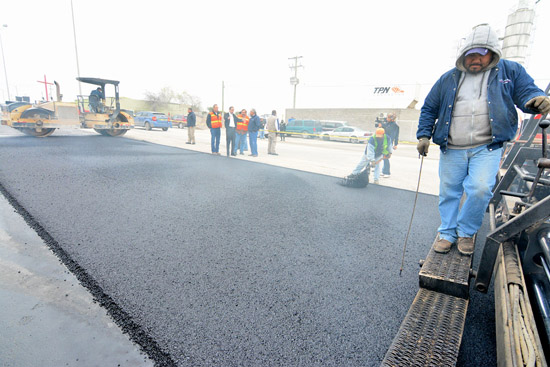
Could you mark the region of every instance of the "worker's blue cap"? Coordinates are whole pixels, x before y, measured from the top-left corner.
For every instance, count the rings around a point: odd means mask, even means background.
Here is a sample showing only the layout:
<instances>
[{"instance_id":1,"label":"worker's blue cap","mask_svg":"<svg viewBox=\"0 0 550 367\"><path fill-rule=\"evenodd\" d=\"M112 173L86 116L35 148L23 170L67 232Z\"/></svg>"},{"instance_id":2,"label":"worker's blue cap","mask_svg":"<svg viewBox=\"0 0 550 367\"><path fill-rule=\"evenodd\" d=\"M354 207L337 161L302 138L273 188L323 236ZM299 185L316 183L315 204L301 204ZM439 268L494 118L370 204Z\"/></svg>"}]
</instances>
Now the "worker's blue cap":
<instances>
[{"instance_id":1,"label":"worker's blue cap","mask_svg":"<svg viewBox=\"0 0 550 367\"><path fill-rule=\"evenodd\" d=\"M469 50L465 53L465 56L475 53L479 54L483 56L484 56L487 54L489 50L486 48L473 48Z\"/></svg>"}]
</instances>

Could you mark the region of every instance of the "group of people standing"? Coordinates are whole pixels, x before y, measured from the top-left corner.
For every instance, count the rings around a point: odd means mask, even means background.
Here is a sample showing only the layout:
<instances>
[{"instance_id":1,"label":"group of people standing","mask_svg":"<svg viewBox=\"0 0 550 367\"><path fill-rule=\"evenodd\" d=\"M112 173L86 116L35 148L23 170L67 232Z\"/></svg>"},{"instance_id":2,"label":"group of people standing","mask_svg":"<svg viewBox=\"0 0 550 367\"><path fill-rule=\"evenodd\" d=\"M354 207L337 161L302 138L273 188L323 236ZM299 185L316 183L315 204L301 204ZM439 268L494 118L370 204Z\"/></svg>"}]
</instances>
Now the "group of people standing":
<instances>
[{"instance_id":1,"label":"group of people standing","mask_svg":"<svg viewBox=\"0 0 550 367\"><path fill-rule=\"evenodd\" d=\"M238 151L243 156L247 145L247 134L251 152L248 156L258 157L257 143L258 133L263 127L255 109L250 109L250 116L247 115L247 109L242 109L240 113L236 114L233 106L231 106L228 112L223 115L223 124L226 130L226 152L227 156L236 156ZM211 134L211 150L213 155L220 155L219 148L221 135L222 121L222 116L216 103L208 114L206 120L206 124L210 130ZM279 122L274 109L271 116L267 120L265 128L269 131L268 138L268 154L273 155L279 155L275 152L276 138L279 128Z\"/></svg>"}]
</instances>

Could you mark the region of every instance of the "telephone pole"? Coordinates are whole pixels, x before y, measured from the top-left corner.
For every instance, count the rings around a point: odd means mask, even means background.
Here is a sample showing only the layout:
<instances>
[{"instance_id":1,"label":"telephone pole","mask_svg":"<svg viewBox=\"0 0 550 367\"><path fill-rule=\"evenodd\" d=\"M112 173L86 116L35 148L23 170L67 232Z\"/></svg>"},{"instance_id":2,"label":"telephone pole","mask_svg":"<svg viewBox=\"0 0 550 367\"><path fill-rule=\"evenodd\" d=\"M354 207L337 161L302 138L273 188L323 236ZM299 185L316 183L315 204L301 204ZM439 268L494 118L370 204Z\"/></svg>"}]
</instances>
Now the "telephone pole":
<instances>
[{"instance_id":1,"label":"telephone pole","mask_svg":"<svg viewBox=\"0 0 550 367\"><path fill-rule=\"evenodd\" d=\"M9 89L8 77L7 75L5 59L1 33L2 31L2 29L0 29L0 46L2 54L3 63L5 78L7 91L8 97L8 101L12 101L11 100ZM7 24L3 24L2 27L2 28L6 28L8 27Z\"/></svg>"},{"instance_id":2,"label":"telephone pole","mask_svg":"<svg viewBox=\"0 0 550 367\"><path fill-rule=\"evenodd\" d=\"M297 76L297 72L299 67L303 67L303 65L298 65L298 59L302 58L302 56L297 56L289 58L289 60L294 60L294 65L288 66L291 68L289 69L294 69L294 76L290 78L290 84L294 86L294 88L293 109L297 108L296 107L296 95L297 85L299 84L299 80Z\"/></svg>"},{"instance_id":3,"label":"telephone pole","mask_svg":"<svg viewBox=\"0 0 550 367\"><path fill-rule=\"evenodd\" d=\"M77 71L77 73L78 78L80 78L79 60L78 55L77 43L76 32L74 14L73 5L73 1L71 0L71 10L73 27L73 31L75 50ZM81 83L80 80L78 82L80 95L82 95ZM106 91L103 91L104 96Z\"/></svg>"},{"instance_id":4,"label":"telephone pole","mask_svg":"<svg viewBox=\"0 0 550 367\"><path fill-rule=\"evenodd\" d=\"M224 110L224 98L225 88L225 84L223 80L222 83L222 101L221 112L223 116Z\"/></svg>"}]
</instances>

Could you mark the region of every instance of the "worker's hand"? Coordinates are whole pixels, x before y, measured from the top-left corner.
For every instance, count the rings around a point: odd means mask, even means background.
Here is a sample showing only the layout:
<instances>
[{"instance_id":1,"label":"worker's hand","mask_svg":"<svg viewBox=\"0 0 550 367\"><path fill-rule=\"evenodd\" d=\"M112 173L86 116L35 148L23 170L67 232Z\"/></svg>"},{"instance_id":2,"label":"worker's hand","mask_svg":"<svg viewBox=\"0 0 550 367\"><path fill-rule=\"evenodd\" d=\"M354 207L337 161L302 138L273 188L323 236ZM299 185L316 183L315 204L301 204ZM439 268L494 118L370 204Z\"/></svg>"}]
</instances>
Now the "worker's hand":
<instances>
[{"instance_id":1,"label":"worker's hand","mask_svg":"<svg viewBox=\"0 0 550 367\"><path fill-rule=\"evenodd\" d=\"M396 150L397 148L397 146L393 146L393 150Z\"/></svg>"},{"instance_id":2,"label":"worker's hand","mask_svg":"<svg viewBox=\"0 0 550 367\"><path fill-rule=\"evenodd\" d=\"M423 156L427 156L428 151L430 143L428 138L426 137L421 137L417 145L417 150L419 154Z\"/></svg>"},{"instance_id":3,"label":"worker's hand","mask_svg":"<svg viewBox=\"0 0 550 367\"><path fill-rule=\"evenodd\" d=\"M550 100L548 96L537 96L528 101L525 105L525 107L533 110L537 111L542 114L548 114L550 111Z\"/></svg>"}]
</instances>

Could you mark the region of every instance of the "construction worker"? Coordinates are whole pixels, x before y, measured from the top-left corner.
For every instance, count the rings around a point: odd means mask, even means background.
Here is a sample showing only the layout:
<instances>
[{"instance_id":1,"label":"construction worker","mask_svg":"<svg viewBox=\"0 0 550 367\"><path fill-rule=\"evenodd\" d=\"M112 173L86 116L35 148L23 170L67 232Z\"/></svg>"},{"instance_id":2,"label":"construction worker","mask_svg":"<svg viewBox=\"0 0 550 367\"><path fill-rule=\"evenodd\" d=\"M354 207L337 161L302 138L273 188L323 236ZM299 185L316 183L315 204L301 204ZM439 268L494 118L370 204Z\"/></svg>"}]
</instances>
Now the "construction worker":
<instances>
[{"instance_id":1,"label":"construction worker","mask_svg":"<svg viewBox=\"0 0 550 367\"><path fill-rule=\"evenodd\" d=\"M240 155L244 155L243 151L244 151L245 146L247 138L248 127L249 119L246 109L242 109L240 114L237 115L238 119L242 121L237 122L236 134L236 141L235 145L237 151L238 149Z\"/></svg>"},{"instance_id":2,"label":"construction worker","mask_svg":"<svg viewBox=\"0 0 550 367\"><path fill-rule=\"evenodd\" d=\"M374 166L374 184L378 184L379 182L382 161L384 157L390 157L393 150L390 138L385 134L385 130L382 128L377 128L374 136L369 139L365 152L356 168L354 170L351 175L357 175L370 163L371 167Z\"/></svg>"},{"instance_id":3,"label":"construction worker","mask_svg":"<svg viewBox=\"0 0 550 367\"><path fill-rule=\"evenodd\" d=\"M102 87L97 87L96 89L91 91L89 98L89 102L90 112L92 112L97 113L102 112L102 101L104 100L104 96Z\"/></svg>"},{"instance_id":4,"label":"construction worker","mask_svg":"<svg viewBox=\"0 0 550 367\"><path fill-rule=\"evenodd\" d=\"M387 136L391 139L391 143L394 151L397 147L399 138L399 126L396 122L396 114L392 112L387 114L387 121L383 127ZM390 158L384 158L384 162L383 169L381 177L390 177L391 173L390 170Z\"/></svg>"},{"instance_id":5,"label":"construction worker","mask_svg":"<svg viewBox=\"0 0 550 367\"><path fill-rule=\"evenodd\" d=\"M212 108L212 112L207 115L206 123L210 130L211 134L211 148L212 154L216 155L220 155L219 150L222 122L222 117L218 110L218 105L214 104Z\"/></svg>"},{"instance_id":6,"label":"construction worker","mask_svg":"<svg viewBox=\"0 0 550 367\"><path fill-rule=\"evenodd\" d=\"M417 133L418 142L417 149L420 155L427 156L431 137L440 147L439 174L440 180L439 209L441 224L438 229L439 237L434 246L434 252L448 253L455 242L461 255L471 255L474 251L474 236L480 227L487 207L492 196L492 191L499 168L504 143L514 138L518 128L518 117L515 106L524 112L533 114L550 112L550 100L519 63L502 59L498 34L486 24L475 26L461 49L454 68L442 75L435 84L426 98L421 111ZM460 202L465 192L466 198L461 207Z\"/></svg>"}]
</instances>

